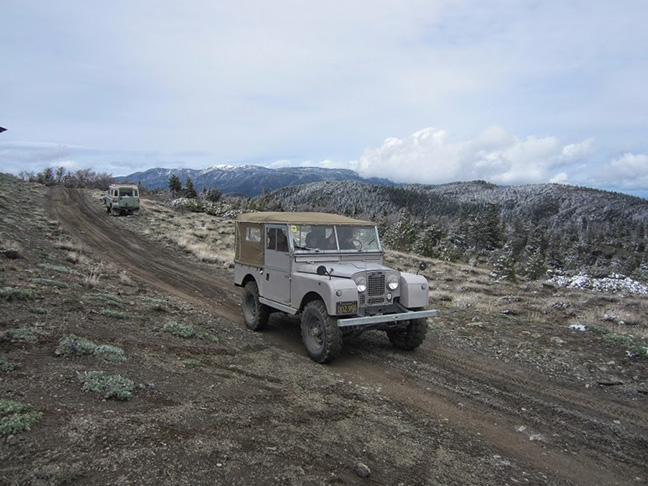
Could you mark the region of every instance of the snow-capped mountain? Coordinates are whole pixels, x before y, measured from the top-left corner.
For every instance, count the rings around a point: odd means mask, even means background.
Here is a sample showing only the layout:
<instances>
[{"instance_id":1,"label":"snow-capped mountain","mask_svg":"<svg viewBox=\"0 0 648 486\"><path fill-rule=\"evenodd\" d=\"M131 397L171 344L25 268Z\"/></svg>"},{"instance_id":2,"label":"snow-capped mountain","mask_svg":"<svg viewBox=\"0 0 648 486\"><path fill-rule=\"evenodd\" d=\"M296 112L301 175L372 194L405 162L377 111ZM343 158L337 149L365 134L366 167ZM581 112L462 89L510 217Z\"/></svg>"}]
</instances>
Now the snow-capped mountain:
<instances>
[{"instance_id":1,"label":"snow-capped mountain","mask_svg":"<svg viewBox=\"0 0 648 486\"><path fill-rule=\"evenodd\" d=\"M184 185L188 176L190 177L196 190L216 188L223 193L236 193L251 196L260 194L264 191L272 191L285 187L323 181L357 181L372 184L393 186L394 182L384 179L374 178L366 179L359 176L356 172L346 169L329 169L313 167L285 168L271 168L255 165L218 165L204 170L155 168L121 177L114 178L118 182L127 181L140 184L149 189L168 188L168 180L172 173L178 176Z\"/></svg>"}]
</instances>

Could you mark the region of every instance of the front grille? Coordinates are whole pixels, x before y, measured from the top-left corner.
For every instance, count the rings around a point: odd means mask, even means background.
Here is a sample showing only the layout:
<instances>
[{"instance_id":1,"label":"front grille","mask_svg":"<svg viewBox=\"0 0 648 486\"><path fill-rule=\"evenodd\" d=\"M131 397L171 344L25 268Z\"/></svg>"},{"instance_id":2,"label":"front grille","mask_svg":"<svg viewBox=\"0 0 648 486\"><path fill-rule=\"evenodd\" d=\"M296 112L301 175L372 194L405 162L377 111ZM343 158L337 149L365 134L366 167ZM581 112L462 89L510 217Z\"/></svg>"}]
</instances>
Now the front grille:
<instances>
[{"instance_id":1,"label":"front grille","mask_svg":"<svg viewBox=\"0 0 648 486\"><path fill-rule=\"evenodd\" d=\"M373 296L383 295L385 291L385 274L381 273L372 273L368 275L368 295Z\"/></svg>"}]
</instances>

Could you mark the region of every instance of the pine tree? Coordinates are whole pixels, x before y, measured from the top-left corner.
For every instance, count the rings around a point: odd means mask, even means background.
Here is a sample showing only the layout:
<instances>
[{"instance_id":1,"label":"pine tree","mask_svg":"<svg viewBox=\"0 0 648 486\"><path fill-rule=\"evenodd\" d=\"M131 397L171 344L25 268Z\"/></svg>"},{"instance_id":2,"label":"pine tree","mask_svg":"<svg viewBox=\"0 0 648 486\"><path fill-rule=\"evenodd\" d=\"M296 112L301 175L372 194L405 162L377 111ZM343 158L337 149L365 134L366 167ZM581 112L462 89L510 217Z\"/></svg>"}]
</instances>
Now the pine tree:
<instances>
[{"instance_id":1,"label":"pine tree","mask_svg":"<svg viewBox=\"0 0 648 486\"><path fill-rule=\"evenodd\" d=\"M418 234L413 245L412 250L417 254L426 257L436 257L438 253L438 247L442 239L446 236L442 230L433 225L428 227L423 231Z\"/></svg>"},{"instance_id":2,"label":"pine tree","mask_svg":"<svg viewBox=\"0 0 648 486\"><path fill-rule=\"evenodd\" d=\"M514 283L517 283L517 278L515 270L515 261L512 255L510 248L505 247L503 251L494 264L490 277L496 280L507 280Z\"/></svg>"},{"instance_id":3,"label":"pine tree","mask_svg":"<svg viewBox=\"0 0 648 486\"><path fill-rule=\"evenodd\" d=\"M536 280L540 278L545 275L547 271L547 267L545 263L546 258L542 251L538 248L530 255L526 263L525 272L525 276L531 280Z\"/></svg>"},{"instance_id":4,"label":"pine tree","mask_svg":"<svg viewBox=\"0 0 648 486\"><path fill-rule=\"evenodd\" d=\"M193 185L191 178L188 175L186 179L186 184L185 197L189 199L196 199L198 195Z\"/></svg>"},{"instance_id":5,"label":"pine tree","mask_svg":"<svg viewBox=\"0 0 648 486\"><path fill-rule=\"evenodd\" d=\"M417 235L417 229L415 224L412 220L410 213L404 209L400 211L398 221L387 230L387 245L392 249L398 251L407 252L411 252Z\"/></svg>"},{"instance_id":6,"label":"pine tree","mask_svg":"<svg viewBox=\"0 0 648 486\"><path fill-rule=\"evenodd\" d=\"M175 196L182 191L182 184L178 176L174 174L171 174L168 181L168 186L172 193L173 197L177 197Z\"/></svg>"},{"instance_id":7,"label":"pine tree","mask_svg":"<svg viewBox=\"0 0 648 486\"><path fill-rule=\"evenodd\" d=\"M485 250L490 251L502 247L504 238L503 230L498 208L495 204L488 204L485 208L472 223L470 230L471 243L479 250Z\"/></svg>"},{"instance_id":8,"label":"pine tree","mask_svg":"<svg viewBox=\"0 0 648 486\"><path fill-rule=\"evenodd\" d=\"M206 200L213 203L217 203L221 198L222 194L220 190L216 188L212 188L207 191L205 198Z\"/></svg>"}]
</instances>

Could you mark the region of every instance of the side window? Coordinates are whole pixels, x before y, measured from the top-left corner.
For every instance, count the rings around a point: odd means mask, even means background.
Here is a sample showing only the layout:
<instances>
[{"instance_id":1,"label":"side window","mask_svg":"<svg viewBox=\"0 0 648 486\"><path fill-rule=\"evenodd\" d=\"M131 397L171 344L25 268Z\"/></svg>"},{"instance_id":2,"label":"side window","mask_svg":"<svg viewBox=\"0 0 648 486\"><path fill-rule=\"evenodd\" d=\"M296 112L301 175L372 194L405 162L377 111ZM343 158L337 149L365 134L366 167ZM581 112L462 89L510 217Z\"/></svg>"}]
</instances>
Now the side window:
<instances>
[{"instance_id":1,"label":"side window","mask_svg":"<svg viewBox=\"0 0 648 486\"><path fill-rule=\"evenodd\" d=\"M266 248L270 250L278 251L283 252L288 252L289 248L288 246L288 242L285 230L281 228L271 227L267 228L266 235Z\"/></svg>"},{"instance_id":2,"label":"side window","mask_svg":"<svg viewBox=\"0 0 648 486\"><path fill-rule=\"evenodd\" d=\"M245 236L246 241L255 242L260 242L261 240L261 232L260 228L256 227L248 227L246 233L246 238Z\"/></svg>"}]
</instances>

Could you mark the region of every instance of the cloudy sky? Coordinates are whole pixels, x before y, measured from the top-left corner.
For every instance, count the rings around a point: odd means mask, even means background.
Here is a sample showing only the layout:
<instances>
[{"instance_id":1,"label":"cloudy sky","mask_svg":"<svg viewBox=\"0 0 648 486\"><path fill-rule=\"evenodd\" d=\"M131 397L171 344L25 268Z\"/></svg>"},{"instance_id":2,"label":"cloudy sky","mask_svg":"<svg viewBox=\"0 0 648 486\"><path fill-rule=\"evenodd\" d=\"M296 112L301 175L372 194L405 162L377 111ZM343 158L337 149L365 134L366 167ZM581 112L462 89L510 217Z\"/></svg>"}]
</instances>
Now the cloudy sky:
<instances>
[{"instance_id":1,"label":"cloudy sky","mask_svg":"<svg viewBox=\"0 0 648 486\"><path fill-rule=\"evenodd\" d=\"M383 176L399 182L439 183L478 179L504 184L559 182L648 195L648 3L644 0L307 0L187 0L115 0L106 3L83 0L3 0L0 9L0 126L9 129L0 135L0 172L39 171L48 166L91 169L119 176L154 167L205 168L217 164L310 165L351 168L366 176Z\"/></svg>"}]
</instances>

